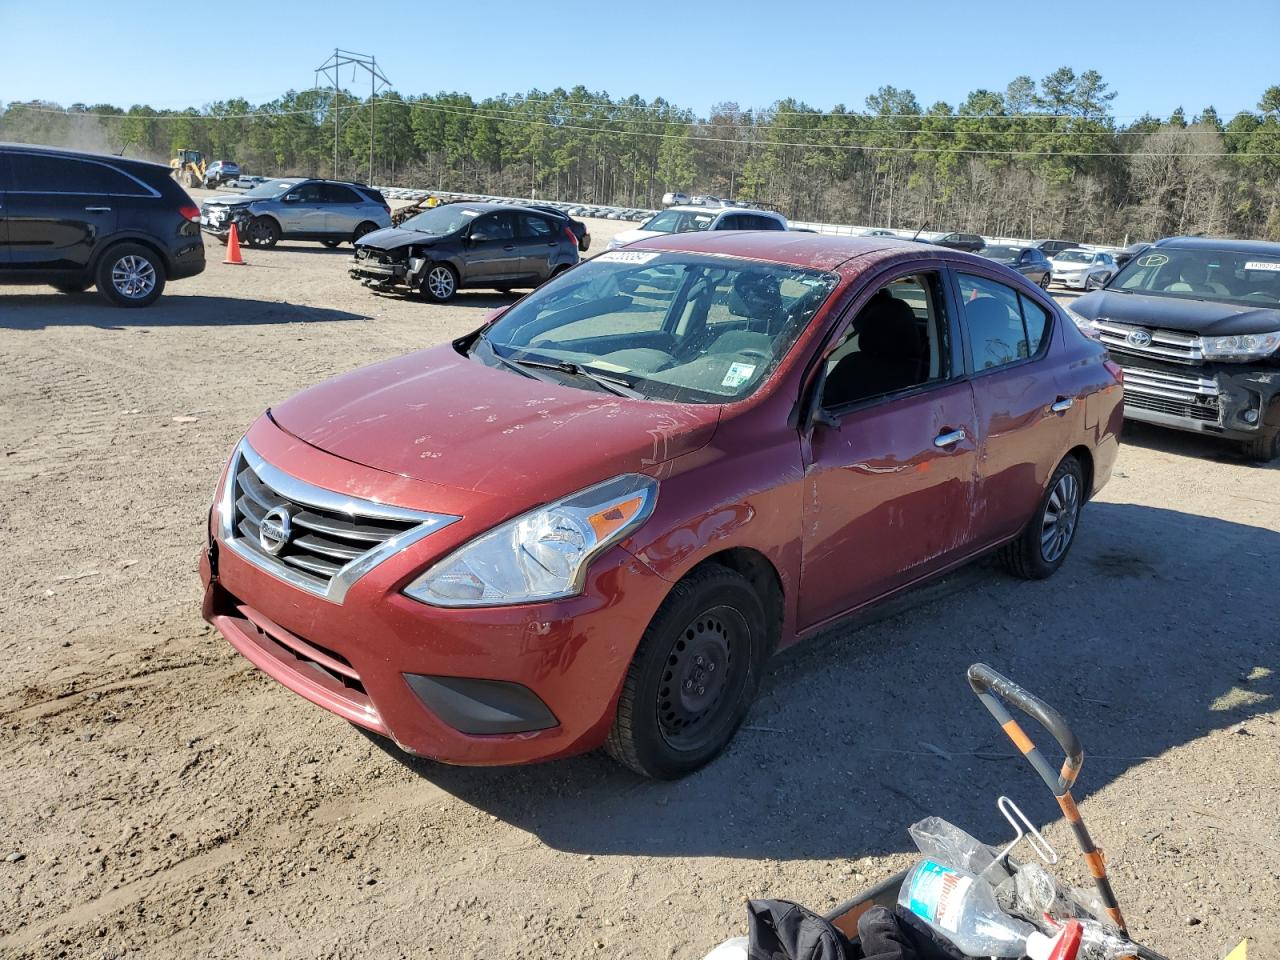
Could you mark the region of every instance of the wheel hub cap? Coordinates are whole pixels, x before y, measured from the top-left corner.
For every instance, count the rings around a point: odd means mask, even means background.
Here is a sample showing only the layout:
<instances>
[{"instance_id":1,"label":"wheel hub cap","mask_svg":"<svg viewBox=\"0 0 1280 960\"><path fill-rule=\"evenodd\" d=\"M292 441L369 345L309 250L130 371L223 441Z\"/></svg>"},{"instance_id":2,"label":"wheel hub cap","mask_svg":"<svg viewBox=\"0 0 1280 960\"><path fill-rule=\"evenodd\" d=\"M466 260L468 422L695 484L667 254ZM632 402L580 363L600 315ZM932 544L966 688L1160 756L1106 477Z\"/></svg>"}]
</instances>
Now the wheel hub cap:
<instances>
[{"instance_id":1,"label":"wheel hub cap","mask_svg":"<svg viewBox=\"0 0 1280 960\"><path fill-rule=\"evenodd\" d=\"M453 289L453 281L452 276L445 268L434 268L428 276L428 285L432 294L441 298L449 296Z\"/></svg>"},{"instance_id":2,"label":"wheel hub cap","mask_svg":"<svg viewBox=\"0 0 1280 960\"><path fill-rule=\"evenodd\" d=\"M1067 472L1059 480L1051 492L1044 511L1041 533L1041 551L1043 559L1048 563L1056 562L1065 552L1071 542L1078 519L1079 509L1079 486L1076 476Z\"/></svg>"},{"instance_id":3,"label":"wheel hub cap","mask_svg":"<svg viewBox=\"0 0 1280 960\"><path fill-rule=\"evenodd\" d=\"M117 292L130 299L141 299L151 293L156 284L156 275L154 267L144 258L130 255L122 258L115 263L112 269L112 283Z\"/></svg>"}]
</instances>

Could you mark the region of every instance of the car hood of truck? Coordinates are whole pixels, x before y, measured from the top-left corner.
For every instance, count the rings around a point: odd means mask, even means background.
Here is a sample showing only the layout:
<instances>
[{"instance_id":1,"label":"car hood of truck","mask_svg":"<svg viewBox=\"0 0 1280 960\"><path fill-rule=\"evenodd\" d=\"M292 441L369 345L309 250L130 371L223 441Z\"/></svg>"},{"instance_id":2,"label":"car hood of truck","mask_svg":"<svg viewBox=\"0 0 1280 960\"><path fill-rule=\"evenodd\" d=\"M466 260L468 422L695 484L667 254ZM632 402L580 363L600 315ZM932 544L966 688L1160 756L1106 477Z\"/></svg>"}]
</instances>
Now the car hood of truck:
<instances>
[{"instance_id":1,"label":"car hood of truck","mask_svg":"<svg viewBox=\"0 0 1280 960\"><path fill-rule=\"evenodd\" d=\"M542 502L623 473L652 471L655 466L704 446L714 434L720 411L716 405L684 404L623 398L591 388L562 386L489 366L461 354L451 345L443 345L351 372L308 389L269 411L278 426L310 445L347 460L399 476L483 494Z\"/></svg>"},{"instance_id":2,"label":"car hood of truck","mask_svg":"<svg viewBox=\"0 0 1280 960\"><path fill-rule=\"evenodd\" d=\"M1104 289L1087 294L1070 304L1070 309L1089 320L1106 320L1153 329L1165 329L1210 336L1226 336L1280 331L1280 307L1166 296L1149 296L1136 293L1122 293Z\"/></svg>"},{"instance_id":3,"label":"car hood of truck","mask_svg":"<svg viewBox=\"0 0 1280 960\"><path fill-rule=\"evenodd\" d=\"M426 246L454 236L454 234L437 235L425 233L417 230L393 227L371 231L355 243L356 248L368 247L390 252L411 245Z\"/></svg>"}]
</instances>

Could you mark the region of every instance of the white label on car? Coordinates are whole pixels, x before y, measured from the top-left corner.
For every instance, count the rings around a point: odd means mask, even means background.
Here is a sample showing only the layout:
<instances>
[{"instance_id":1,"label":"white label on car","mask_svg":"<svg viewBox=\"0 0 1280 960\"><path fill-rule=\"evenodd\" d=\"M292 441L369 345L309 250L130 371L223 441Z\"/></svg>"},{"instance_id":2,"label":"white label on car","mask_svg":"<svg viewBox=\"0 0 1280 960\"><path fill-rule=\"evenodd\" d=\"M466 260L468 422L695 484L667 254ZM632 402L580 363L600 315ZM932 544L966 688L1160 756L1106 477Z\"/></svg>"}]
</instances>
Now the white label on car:
<instances>
[{"instance_id":1,"label":"white label on car","mask_svg":"<svg viewBox=\"0 0 1280 960\"><path fill-rule=\"evenodd\" d=\"M722 381L722 386L736 389L748 381L756 369L756 365L734 362L730 366Z\"/></svg>"},{"instance_id":2,"label":"white label on car","mask_svg":"<svg viewBox=\"0 0 1280 960\"><path fill-rule=\"evenodd\" d=\"M1280 272L1280 261L1249 261L1244 264L1244 270L1268 271Z\"/></svg>"},{"instance_id":3,"label":"white label on car","mask_svg":"<svg viewBox=\"0 0 1280 960\"><path fill-rule=\"evenodd\" d=\"M620 373L624 373L629 372L629 368L612 362L601 359L594 359L587 362L587 365L596 368L611 372Z\"/></svg>"},{"instance_id":4,"label":"white label on car","mask_svg":"<svg viewBox=\"0 0 1280 960\"><path fill-rule=\"evenodd\" d=\"M658 252L626 251L611 251L594 258L599 262L608 262L634 263L638 264L647 263L659 256Z\"/></svg>"},{"instance_id":5,"label":"white label on car","mask_svg":"<svg viewBox=\"0 0 1280 960\"><path fill-rule=\"evenodd\" d=\"M480 215L483 211L471 210L467 210L465 209L461 211L461 215L467 217L475 217Z\"/></svg>"},{"instance_id":6,"label":"white label on car","mask_svg":"<svg viewBox=\"0 0 1280 960\"><path fill-rule=\"evenodd\" d=\"M1156 267L1161 266L1167 263L1169 258L1161 254L1152 254L1140 258L1138 261L1138 266L1143 267Z\"/></svg>"}]
</instances>

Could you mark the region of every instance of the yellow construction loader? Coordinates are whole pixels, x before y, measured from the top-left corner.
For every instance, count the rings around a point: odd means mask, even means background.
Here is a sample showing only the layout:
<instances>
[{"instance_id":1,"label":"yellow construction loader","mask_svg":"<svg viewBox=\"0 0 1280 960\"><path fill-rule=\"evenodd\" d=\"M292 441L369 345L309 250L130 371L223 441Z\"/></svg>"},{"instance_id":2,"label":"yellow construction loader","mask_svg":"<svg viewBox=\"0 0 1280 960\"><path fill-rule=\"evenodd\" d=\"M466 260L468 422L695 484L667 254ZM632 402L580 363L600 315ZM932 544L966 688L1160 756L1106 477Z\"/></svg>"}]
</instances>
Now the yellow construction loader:
<instances>
[{"instance_id":1,"label":"yellow construction loader","mask_svg":"<svg viewBox=\"0 0 1280 960\"><path fill-rule=\"evenodd\" d=\"M194 150L178 149L174 158L169 161L173 177L186 187L200 187L205 185L205 174L207 163L201 152Z\"/></svg>"}]
</instances>

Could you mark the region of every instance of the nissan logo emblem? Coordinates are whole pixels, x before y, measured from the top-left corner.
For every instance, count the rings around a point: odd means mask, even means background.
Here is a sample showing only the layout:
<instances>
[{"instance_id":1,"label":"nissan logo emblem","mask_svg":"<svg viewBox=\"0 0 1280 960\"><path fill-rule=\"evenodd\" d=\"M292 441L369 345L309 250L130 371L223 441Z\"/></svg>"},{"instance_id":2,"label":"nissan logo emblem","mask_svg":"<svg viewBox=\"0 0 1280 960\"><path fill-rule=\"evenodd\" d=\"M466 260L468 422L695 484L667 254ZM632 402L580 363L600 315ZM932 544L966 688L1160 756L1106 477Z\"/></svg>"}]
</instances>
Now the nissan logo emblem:
<instances>
[{"instance_id":1,"label":"nissan logo emblem","mask_svg":"<svg viewBox=\"0 0 1280 960\"><path fill-rule=\"evenodd\" d=\"M1138 329L1129 333L1126 338L1126 342L1130 345L1139 348L1149 347L1152 343L1152 334L1148 331L1144 329Z\"/></svg>"},{"instance_id":2,"label":"nissan logo emblem","mask_svg":"<svg viewBox=\"0 0 1280 960\"><path fill-rule=\"evenodd\" d=\"M279 506L268 511L259 525L259 543L263 550L273 556L278 554L287 544L292 534L292 526L291 515L285 506Z\"/></svg>"}]
</instances>

